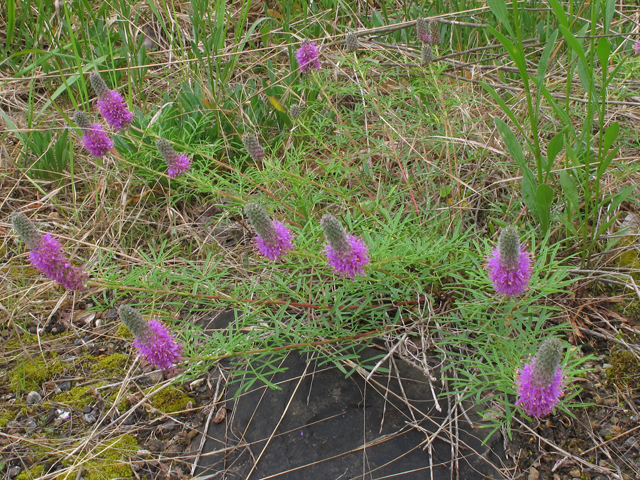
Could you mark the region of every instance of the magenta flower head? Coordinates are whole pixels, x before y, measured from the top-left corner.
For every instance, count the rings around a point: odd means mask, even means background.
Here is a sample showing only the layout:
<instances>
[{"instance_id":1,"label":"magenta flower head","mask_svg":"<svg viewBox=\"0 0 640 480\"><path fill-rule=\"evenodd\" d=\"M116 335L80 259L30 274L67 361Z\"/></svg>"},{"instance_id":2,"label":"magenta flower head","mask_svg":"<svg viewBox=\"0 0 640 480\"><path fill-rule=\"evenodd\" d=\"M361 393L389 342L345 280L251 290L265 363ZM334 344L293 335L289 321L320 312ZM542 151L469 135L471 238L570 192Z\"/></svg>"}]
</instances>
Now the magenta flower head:
<instances>
[{"instance_id":1,"label":"magenta flower head","mask_svg":"<svg viewBox=\"0 0 640 480\"><path fill-rule=\"evenodd\" d=\"M16 212L12 215L12 222L16 231L31 250L29 255L32 265L40 272L49 278L57 282L70 290L82 290L87 279L87 275L81 268L73 266L63 255L61 244L49 234L41 235L24 214Z\"/></svg>"},{"instance_id":2,"label":"magenta flower head","mask_svg":"<svg viewBox=\"0 0 640 480\"><path fill-rule=\"evenodd\" d=\"M110 90L100 75L93 71L90 75L90 82L93 88L96 92L99 98L97 103L102 114L109 124L117 130L122 130L127 128L133 119L133 113L128 110L126 103L122 95L118 92L114 90Z\"/></svg>"},{"instance_id":3,"label":"magenta flower head","mask_svg":"<svg viewBox=\"0 0 640 480\"><path fill-rule=\"evenodd\" d=\"M529 415L535 417L541 417L549 414L558 403L563 391L563 385L565 376L560 365L563 350L562 343L558 338L552 337L542 342L534 359L519 370L516 382L518 399L516 403Z\"/></svg>"},{"instance_id":4,"label":"magenta flower head","mask_svg":"<svg viewBox=\"0 0 640 480\"><path fill-rule=\"evenodd\" d=\"M168 166L167 172L170 178L175 178L179 176L191 167L191 162L189 158L186 154L182 154L178 155L173 149L168 141L163 138L159 138L156 143L158 150L159 150Z\"/></svg>"},{"instance_id":5,"label":"magenta flower head","mask_svg":"<svg viewBox=\"0 0 640 480\"><path fill-rule=\"evenodd\" d=\"M249 203L245 205L244 210L252 225L257 232L256 245L260 253L265 257L273 261L282 257L293 248L292 243L292 234L283 224L277 221L273 221L262 207L255 203Z\"/></svg>"},{"instance_id":6,"label":"magenta flower head","mask_svg":"<svg viewBox=\"0 0 640 480\"><path fill-rule=\"evenodd\" d=\"M242 141L245 148L254 162L259 162L265 157L265 152L255 135L249 133L245 133L242 137Z\"/></svg>"},{"instance_id":7,"label":"magenta flower head","mask_svg":"<svg viewBox=\"0 0 640 480\"><path fill-rule=\"evenodd\" d=\"M640 54L640 40L637 40L634 44L634 50L636 54Z\"/></svg>"},{"instance_id":8,"label":"magenta flower head","mask_svg":"<svg viewBox=\"0 0 640 480\"><path fill-rule=\"evenodd\" d=\"M328 243L325 248L325 252L329 263L339 275L354 278L357 274L365 276L364 268L368 263L370 259L367 252L367 246L361 239L353 235L347 234L338 220L332 214L325 214L321 220L321 226L326 239Z\"/></svg>"},{"instance_id":9,"label":"magenta flower head","mask_svg":"<svg viewBox=\"0 0 640 480\"><path fill-rule=\"evenodd\" d=\"M84 113L77 110L74 114L74 121L83 131L82 141L86 149L95 157L102 157L114 146L113 142L98 123L92 124Z\"/></svg>"},{"instance_id":10,"label":"magenta flower head","mask_svg":"<svg viewBox=\"0 0 640 480\"><path fill-rule=\"evenodd\" d=\"M321 65L319 59L319 53L316 44L307 40L302 42L300 48L296 52L295 56L301 72L304 73L313 68L317 70L321 70Z\"/></svg>"},{"instance_id":11,"label":"magenta flower head","mask_svg":"<svg viewBox=\"0 0 640 480\"><path fill-rule=\"evenodd\" d=\"M159 368L165 370L171 370L175 363L181 362L182 356L182 345L176 342L174 335L170 334L166 327L154 317L150 322L146 321L139 312L127 305L122 305L118 311L121 320L135 338L133 345L145 359Z\"/></svg>"},{"instance_id":12,"label":"magenta flower head","mask_svg":"<svg viewBox=\"0 0 640 480\"><path fill-rule=\"evenodd\" d=\"M514 227L508 226L502 230L498 242L498 246L492 253L487 262L487 266L489 270L489 277L497 293L508 296L516 296L524 292L528 287L532 271L532 265L531 257L520 244L518 234Z\"/></svg>"},{"instance_id":13,"label":"magenta flower head","mask_svg":"<svg viewBox=\"0 0 640 480\"><path fill-rule=\"evenodd\" d=\"M431 38L430 31L429 27L425 18L421 17L416 20L416 32L419 40L425 43L431 43Z\"/></svg>"}]
</instances>

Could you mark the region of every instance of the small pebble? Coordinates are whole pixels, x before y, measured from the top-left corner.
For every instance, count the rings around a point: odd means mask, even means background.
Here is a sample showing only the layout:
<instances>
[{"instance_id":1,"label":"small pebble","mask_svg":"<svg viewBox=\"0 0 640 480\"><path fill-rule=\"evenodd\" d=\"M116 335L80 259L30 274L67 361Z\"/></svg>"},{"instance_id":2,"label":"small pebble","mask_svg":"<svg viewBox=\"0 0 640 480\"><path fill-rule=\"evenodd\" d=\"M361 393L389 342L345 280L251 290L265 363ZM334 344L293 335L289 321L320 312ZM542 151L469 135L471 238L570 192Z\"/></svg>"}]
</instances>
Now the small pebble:
<instances>
[{"instance_id":1,"label":"small pebble","mask_svg":"<svg viewBox=\"0 0 640 480\"><path fill-rule=\"evenodd\" d=\"M35 431L38 427L37 423L31 417L24 422L24 427L26 428L27 432L31 433L31 432Z\"/></svg>"},{"instance_id":2,"label":"small pebble","mask_svg":"<svg viewBox=\"0 0 640 480\"><path fill-rule=\"evenodd\" d=\"M39 404L42 402L42 398L40 394L36 391L32 391L30 392L29 392L26 398L26 401L27 405L34 405Z\"/></svg>"},{"instance_id":3,"label":"small pebble","mask_svg":"<svg viewBox=\"0 0 640 480\"><path fill-rule=\"evenodd\" d=\"M85 422L89 423L87 424L92 424L96 422L97 418L96 417L93 413L88 413L83 415Z\"/></svg>"},{"instance_id":4,"label":"small pebble","mask_svg":"<svg viewBox=\"0 0 640 480\"><path fill-rule=\"evenodd\" d=\"M582 472L578 469L573 469L569 472L572 477L580 479L581 473Z\"/></svg>"},{"instance_id":5,"label":"small pebble","mask_svg":"<svg viewBox=\"0 0 640 480\"><path fill-rule=\"evenodd\" d=\"M533 467L532 466L529 470L529 473L528 480L539 480L540 474L538 470Z\"/></svg>"},{"instance_id":6,"label":"small pebble","mask_svg":"<svg viewBox=\"0 0 640 480\"><path fill-rule=\"evenodd\" d=\"M150 381L154 384L156 384L163 380L164 377L162 372L158 371L155 371L148 374Z\"/></svg>"},{"instance_id":7,"label":"small pebble","mask_svg":"<svg viewBox=\"0 0 640 480\"><path fill-rule=\"evenodd\" d=\"M13 478L17 477L20 473L21 472L21 468L18 466L11 466L7 471L9 478Z\"/></svg>"}]
</instances>

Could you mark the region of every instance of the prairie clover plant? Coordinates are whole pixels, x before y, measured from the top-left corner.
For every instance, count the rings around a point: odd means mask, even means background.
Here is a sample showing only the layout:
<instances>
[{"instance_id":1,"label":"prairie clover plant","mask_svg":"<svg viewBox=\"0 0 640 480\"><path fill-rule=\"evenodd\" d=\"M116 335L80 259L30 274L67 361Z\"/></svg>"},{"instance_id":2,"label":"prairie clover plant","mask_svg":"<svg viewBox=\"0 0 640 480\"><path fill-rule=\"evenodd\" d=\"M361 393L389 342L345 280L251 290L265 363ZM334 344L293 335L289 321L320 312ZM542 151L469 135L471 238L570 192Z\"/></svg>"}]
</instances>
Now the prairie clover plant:
<instances>
[{"instance_id":1,"label":"prairie clover plant","mask_svg":"<svg viewBox=\"0 0 640 480\"><path fill-rule=\"evenodd\" d=\"M175 336L169 333L168 329L159 321L154 317L151 321L147 322L139 312L127 305L122 305L118 311L121 320L135 338L133 344L141 356L157 367L163 370L171 370L175 363L181 362L182 356L182 345L175 340Z\"/></svg>"},{"instance_id":2,"label":"prairie clover plant","mask_svg":"<svg viewBox=\"0 0 640 480\"><path fill-rule=\"evenodd\" d=\"M292 234L283 224L277 221L273 221L262 207L255 203L249 203L245 205L244 210L252 225L257 232L256 245L260 253L265 257L273 261L283 257L289 251L293 248L292 243Z\"/></svg>"},{"instance_id":3,"label":"prairie clover plant","mask_svg":"<svg viewBox=\"0 0 640 480\"><path fill-rule=\"evenodd\" d=\"M74 121L83 131L82 141L86 149L95 157L102 157L114 146L113 142L99 124L92 124L84 113L80 111L76 111L74 114Z\"/></svg>"},{"instance_id":4,"label":"prairie clover plant","mask_svg":"<svg viewBox=\"0 0 640 480\"><path fill-rule=\"evenodd\" d=\"M322 69L319 58L319 53L316 44L307 40L304 40L295 55L299 68L302 73L306 73L312 68L318 70Z\"/></svg>"},{"instance_id":5,"label":"prairie clover plant","mask_svg":"<svg viewBox=\"0 0 640 480\"><path fill-rule=\"evenodd\" d=\"M347 276L352 278L359 274L365 276L364 268L368 263L370 259L367 252L367 246L362 240L353 235L347 234L345 230L337 219L332 214L325 214L320 221L323 232L328 243L325 248L325 252L328 260L328 264L333 267L336 272L342 276Z\"/></svg>"},{"instance_id":6,"label":"prairie clover plant","mask_svg":"<svg viewBox=\"0 0 640 480\"><path fill-rule=\"evenodd\" d=\"M258 140L255 135L249 133L245 133L242 137L242 142L245 148L254 162L259 162L265 157L265 153Z\"/></svg>"},{"instance_id":7,"label":"prairie clover plant","mask_svg":"<svg viewBox=\"0 0 640 480\"><path fill-rule=\"evenodd\" d=\"M525 365L518 373L516 382L518 399L516 403L529 415L535 417L541 417L549 414L558 403L563 390L565 376L560 365L563 350L562 343L557 337L551 337L542 342L536 355L533 360Z\"/></svg>"},{"instance_id":8,"label":"prairie clover plant","mask_svg":"<svg viewBox=\"0 0 640 480\"><path fill-rule=\"evenodd\" d=\"M133 113L128 110L126 103L122 95L118 92L114 90L110 90L100 75L93 71L90 76L90 83L97 94L99 98L97 102L101 113L110 125L117 130L123 130L127 128L133 119Z\"/></svg>"},{"instance_id":9,"label":"prairie clover plant","mask_svg":"<svg viewBox=\"0 0 640 480\"><path fill-rule=\"evenodd\" d=\"M156 142L156 145L168 166L167 172L170 178L175 178L181 175L191 167L191 162L189 157L185 154L177 154L167 140L163 138L159 138Z\"/></svg>"},{"instance_id":10,"label":"prairie clover plant","mask_svg":"<svg viewBox=\"0 0 640 480\"><path fill-rule=\"evenodd\" d=\"M637 40L634 45L634 50L636 54L640 54L640 40Z\"/></svg>"},{"instance_id":11,"label":"prairie clover plant","mask_svg":"<svg viewBox=\"0 0 640 480\"><path fill-rule=\"evenodd\" d=\"M501 231L498 242L498 246L492 253L487 261L487 266L489 270L489 277L497 293L507 296L516 296L524 292L528 287L532 271L531 256L525 250L524 246L521 246L517 231L514 227L508 226Z\"/></svg>"},{"instance_id":12,"label":"prairie clover plant","mask_svg":"<svg viewBox=\"0 0 640 480\"><path fill-rule=\"evenodd\" d=\"M41 235L25 215L19 212L12 213L12 223L16 231L31 250L29 255L32 265L40 272L49 278L57 282L70 290L82 290L88 276L81 268L73 266L63 255L61 244L49 234Z\"/></svg>"}]
</instances>

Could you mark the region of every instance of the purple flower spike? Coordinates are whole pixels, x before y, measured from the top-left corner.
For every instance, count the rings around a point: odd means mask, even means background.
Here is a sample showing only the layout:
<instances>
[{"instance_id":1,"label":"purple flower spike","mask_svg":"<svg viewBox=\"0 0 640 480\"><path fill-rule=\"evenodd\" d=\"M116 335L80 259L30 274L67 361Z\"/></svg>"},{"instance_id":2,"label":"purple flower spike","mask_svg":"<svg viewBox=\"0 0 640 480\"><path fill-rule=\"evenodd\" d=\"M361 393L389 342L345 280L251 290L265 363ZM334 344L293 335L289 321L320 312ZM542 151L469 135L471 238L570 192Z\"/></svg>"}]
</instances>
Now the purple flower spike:
<instances>
[{"instance_id":1,"label":"purple flower spike","mask_svg":"<svg viewBox=\"0 0 640 480\"><path fill-rule=\"evenodd\" d=\"M87 274L80 268L74 266L66 259L62 253L62 248L59 242L48 233L43 235L39 242L37 243L30 253L30 258L31 262L35 268L49 278L59 283L70 290L82 290L85 282L87 278Z\"/></svg>"},{"instance_id":2,"label":"purple flower spike","mask_svg":"<svg viewBox=\"0 0 640 480\"><path fill-rule=\"evenodd\" d=\"M159 138L156 143L158 150L159 150L168 166L167 172L170 178L176 178L186 171L191 167L191 162L189 158L186 154L182 154L178 155L173 149L170 143L165 138Z\"/></svg>"},{"instance_id":3,"label":"purple flower spike","mask_svg":"<svg viewBox=\"0 0 640 480\"><path fill-rule=\"evenodd\" d=\"M175 341L175 336L171 334L163 324L154 318L148 323L139 312L127 305L123 305L117 310L121 320L135 338L133 345L144 358L161 369L166 370L172 369L174 364L180 362L182 358L182 345Z\"/></svg>"},{"instance_id":4,"label":"purple flower spike","mask_svg":"<svg viewBox=\"0 0 640 480\"><path fill-rule=\"evenodd\" d=\"M176 157L174 161L168 168L167 173L171 178L175 178L179 176L186 171L191 167L191 162L188 156L184 154L181 154Z\"/></svg>"},{"instance_id":5,"label":"purple flower spike","mask_svg":"<svg viewBox=\"0 0 640 480\"><path fill-rule=\"evenodd\" d=\"M563 349L561 341L556 338L548 338L541 345L535 358L524 366L518 373L516 382L518 399L516 403L529 415L535 417L541 417L549 414L558 403L563 391L565 375L560 364Z\"/></svg>"},{"instance_id":6,"label":"purple flower spike","mask_svg":"<svg viewBox=\"0 0 640 480\"><path fill-rule=\"evenodd\" d=\"M343 227L335 217L329 214L325 214L321 220L321 225L326 239L328 243L325 248L325 252L329 263L339 275L353 278L357 275L365 275L364 268L369 262L369 258L366 244L359 238L353 235L347 234Z\"/></svg>"},{"instance_id":7,"label":"purple flower spike","mask_svg":"<svg viewBox=\"0 0 640 480\"><path fill-rule=\"evenodd\" d=\"M293 249L291 232L280 221L273 221L262 207L255 203L247 203L244 209L252 225L258 234L255 240L259 252L265 257L273 261L283 257L289 251Z\"/></svg>"},{"instance_id":8,"label":"purple flower spike","mask_svg":"<svg viewBox=\"0 0 640 480\"><path fill-rule=\"evenodd\" d=\"M146 335L135 339L133 345L145 359L159 368L164 370L168 370L172 369L174 364L179 362L182 358L182 346L176 342L174 335L170 334L166 327L154 318L149 323Z\"/></svg>"},{"instance_id":9,"label":"purple flower spike","mask_svg":"<svg viewBox=\"0 0 640 480\"><path fill-rule=\"evenodd\" d=\"M90 80L93 87L99 97L98 104L100 111L110 125L117 130L122 130L127 128L133 119L133 113L128 110L126 103L122 95L118 92L114 90L110 90L100 75L94 72L90 76Z\"/></svg>"},{"instance_id":10,"label":"purple flower spike","mask_svg":"<svg viewBox=\"0 0 640 480\"><path fill-rule=\"evenodd\" d=\"M261 254L270 260L274 261L280 258L293 248L292 243L292 234L281 222L273 221L274 238L269 241L264 239L260 236L256 236L256 244Z\"/></svg>"},{"instance_id":11,"label":"purple flower spike","mask_svg":"<svg viewBox=\"0 0 640 480\"><path fill-rule=\"evenodd\" d=\"M634 45L634 50L636 54L640 54L640 40L637 40Z\"/></svg>"},{"instance_id":12,"label":"purple flower spike","mask_svg":"<svg viewBox=\"0 0 640 480\"><path fill-rule=\"evenodd\" d=\"M319 59L319 54L315 42L304 41L301 46L296 52L296 58L300 71L303 73L307 72L311 67L317 70L321 70L321 65Z\"/></svg>"},{"instance_id":13,"label":"purple flower spike","mask_svg":"<svg viewBox=\"0 0 640 480\"><path fill-rule=\"evenodd\" d=\"M99 124L92 124L84 113L77 110L74 114L74 120L76 123L83 131L82 141L86 149L95 157L102 157L113 147L114 143L109 137Z\"/></svg>"},{"instance_id":14,"label":"purple flower spike","mask_svg":"<svg viewBox=\"0 0 640 480\"><path fill-rule=\"evenodd\" d=\"M506 227L501 233L499 238L498 246L492 253L490 257L487 261L487 266L489 270L489 277L497 293L507 296L516 296L524 292L528 287L532 271L532 265L531 257L520 244L518 235L516 231L513 227Z\"/></svg>"}]
</instances>

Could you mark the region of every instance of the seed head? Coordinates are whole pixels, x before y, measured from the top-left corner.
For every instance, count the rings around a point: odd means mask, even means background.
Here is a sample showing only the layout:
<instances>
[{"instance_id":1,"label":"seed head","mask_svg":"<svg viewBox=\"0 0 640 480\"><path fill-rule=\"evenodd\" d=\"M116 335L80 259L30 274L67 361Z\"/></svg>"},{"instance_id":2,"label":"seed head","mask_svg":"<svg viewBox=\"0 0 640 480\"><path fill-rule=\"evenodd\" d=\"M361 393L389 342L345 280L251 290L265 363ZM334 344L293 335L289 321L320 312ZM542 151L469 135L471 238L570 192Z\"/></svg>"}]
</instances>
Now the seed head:
<instances>
[{"instance_id":1,"label":"seed head","mask_svg":"<svg viewBox=\"0 0 640 480\"><path fill-rule=\"evenodd\" d=\"M358 50L359 46L359 40L357 35L353 32L348 32L345 39L346 47L347 52L355 52Z\"/></svg>"},{"instance_id":2,"label":"seed head","mask_svg":"<svg viewBox=\"0 0 640 480\"><path fill-rule=\"evenodd\" d=\"M320 223L325 237L329 245L330 245L334 252L341 255L346 255L350 250L349 240L346 232L337 218L330 214L325 214L321 219Z\"/></svg>"},{"instance_id":3,"label":"seed head","mask_svg":"<svg viewBox=\"0 0 640 480\"><path fill-rule=\"evenodd\" d=\"M429 23L430 38L430 42L434 45L439 45L440 43L440 33L439 22L436 20L430 20Z\"/></svg>"},{"instance_id":4,"label":"seed head","mask_svg":"<svg viewBox=\"0 0 640 480\"><path fill-rule=\"evenodd\" d=\"M536 355L532 373L532 384L540 387L547 386L552 383L556 370L562 359L563 346L561 340L555 337L551 337L542 342Z\"/></svg>"},{"instance_id":5,"label":"seed head","mask_svg":"<svg viewBox=\"0 0 640 480\"><path fill-rule=\"evenodd\" d=\"M428 65L434 61L434 58L431 45L427 43L426 43L422 46L421 51L421 62L424 66Z\"/></svg>"},{"instance_id":6,"label":"seed head","mask_svg":"<svg viewBox=\"0 0 640 480\"><path fill-rule=\"evenodd\" d=\"M14 212L11 217L13 227L30 249L36 248L42 236L28 218L22 212Z\"/></svg>"},{"instance_id":7,"label":"seed head","mask_svg":"<svg viewBox=\"0 0 640 480\"><path fill-rule=\"evenodd\" d=\"M289 115L291 119L295 119L299 118L302 112L302 107L298 104L292 104L289 109Z\"/></svg>"},{"instance_id":8,"label":"seed head","mask_svg":"<svg viewBox=\"0 0 640 480\"><path fill-rule=\"evenodd\" d=\"M325 247L325 251L328 263L339 275L353 278L357 275L365 275L364 268L370 260L368 254L366 244L359 238L353 235L348 235L337 219L329 214L325 214L321 220L321 226L328 243Z\"/></svg>"},{"instance_id":9,"label":"seed head","mask_svg":"<svg viewBox=\"0 0 640 480\"><path fill-rule=\"evenodd\" d=\"M102 77L96 72L92 72L90 75L90 82L94 90L100 99L101 98L105 97L110 91L106 83Z\"/></svg>"},{"instance_id":10,"label":"seed head","mask_svg":"<svg viewBox=\"0 0 640 480\"><path fill-rule=\"evenodd\" d=\"M259 162L265 157L265 153L258 140L253 134L249 133L245 133L242 137L242 141L245 148L255 163Z\"/></svg>"},{"instance_id":11,"label":"seed head","mask_svg":"<svg viewBox=\"0 0 640 480\"><path fill-rule=\"evenodd\" d=\"M430 31L428 27L426 19L421 17L416 20L416 31L418 39L422 42L427 42Z\"/></svg>"},{"instance_id":12,"label":"seed head","mask_svg":"<svg viewBox=\"0 0 640 480\"><path fill-rule=\"evenodd\" d=\"M513 270L517 268L520 254L520 244L519 237L515 228L511 226L506 226L501 232L498 242L498 246L500 253L500 261L504 268L508 270Z\"/></svg>"}]
</instances>

